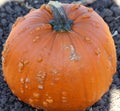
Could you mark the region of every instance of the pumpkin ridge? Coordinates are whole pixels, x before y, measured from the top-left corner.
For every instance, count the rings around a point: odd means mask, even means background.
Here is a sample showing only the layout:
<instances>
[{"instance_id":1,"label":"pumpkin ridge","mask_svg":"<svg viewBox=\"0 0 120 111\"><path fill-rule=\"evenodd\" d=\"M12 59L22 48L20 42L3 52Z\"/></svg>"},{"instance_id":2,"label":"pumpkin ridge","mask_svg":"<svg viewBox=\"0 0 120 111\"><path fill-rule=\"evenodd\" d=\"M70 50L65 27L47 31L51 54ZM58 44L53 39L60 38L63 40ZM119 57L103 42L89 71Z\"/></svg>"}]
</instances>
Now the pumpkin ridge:
<instances>
[{"instance_id":1,"label":"pumpkin ridge","mask_svg":"<svg viewBox=\"0 0 120 111\"><path fill-rule=\"evenodd\" d=\"M28 21L30 21L26 23L26 26L29 25L29 28L37 25L38 25L38 21L39 23L40 24L44 24L42 23L47 24L49 23L49 19L53 18L51 17L53 16L49 14L49 16L46 10L44 9L45 10L38 9L38 10L28 13L30 14L25 15L25 17L26 19L24 20ZM35 21L34 16L36 16L36 20ZM43 20L41 16L45 17L44 18ZM30 25L30 23L31 23L31 24ZM31 25L32 23L32 26Z\"/></svg>"},{"instance_id":2,"label":"pumpkin ridge","mask_svg":"<svg viewBox=\"0 0 120 111\"><path fill-rule=\"evenodd\" d=\"M100 77L103 77L102 75L99 77L99 78L96 78L96 82L97 82L97 80L99 80L100 79ZM108 78L109 77L108 74L106 74L106 78ZM78 35L78 38L79 40L82 41L79 39L79 36L80 34L76 33ZM98 93L97 93L98 90L96 90L96 98ZM94 47L98 48L95 45L96 42L94 44ZM89 60L91 64L93 64L91 63L93 61ZM101 48L102 46L101 44L99 44ZM93 48L90 49L92 50ZM93 50L94 53L94 50ZM106 70L106 69L103 69ZM98 86L95 86L98 87ZM93 45L92 46L93 47ZM72 31L73 32L73 31ZM97 38L96 38L97 39ZM98 42L99 43L99 42ZM93 43L92 43L93 44ZM98 44L97 44L98 45ZM107 57L106 57L107 58ZM105 68L105 67L104 67ZM102 79L103 80L103 79ZM99 83L99 82L98 82ZM103 89L104 90L104 89Z\"/></svg>"},{"instance_id":3,"label":"pumpkin ridge","mask_svg":"<svg viewBox=\"0 0 120 111\"><path fill-rule=\"evenodd\" d=\"M54 43L56 39L58 34L56 32L55 37L54 36L51 44L51 49L50 47L51 53L54 46Z\"/></svg>"},{"instance_id":4,"label":"pumpkin ridge","mask_svg":"<svg viewBox=\"0 0 120 111\"><path fill-rule=\"evenodd\" d=\"M8 61L7 65L10 65L12 60L13 59L15 59L13 57L16 51L18 52L17 49L18 49L22 46L23 46L24 43L25 43L25 39L24 42L23 42L19 45L19 48L18 45L15 51L15 48L13 52L12 50L12 54L13 55L9 56L9 63ZM23 92L24 90L25 92L25 86L24 88L25 83L22 83ZM17 78L17 74L15 77L14 75L14 79L15 79ZM7 67L5 71L9 72L7 70L7 69ZM7 82L7 77L6 80ZM21 59L23 59L22 57ZM26 37L26 39L27 39L27 38ZM17 70L18 70L18 69L17 68ZM18 71L18 73L19 73L19 72ZM25 75L26 75L26 74L25 73ZM22 79L22 76L21 77ZM13 90L14 92L14 89Z\"/></svg>"},{"instance_id":5,"label":"pumpkin ridge","mask_svg":"<svg viewBox=\"0 0 120 111\"><path fill-rule=\"evenodd\" d=\"M81 40L81 46L84 45L84 41L80 38L82 38L82 34L80 37L80 33L78 34L77 32L73 31L71 33L72 38L71 36L72 39L74 34L76 36L77 36L79 43ZM82 78L83 82L82 80L84 87L84 89L86 89L87 89L86 86L85 82L86 83ZM84 95L88 101L89 99L86 95L88 94L85 94L87 90L85 91L86 90L84 90ZM92 64L90 59L89 58L89 63L91 63ZM99 79L96 79L96 83L97 81ZM76 42L73 40L72 40L72 41ZM91 49L92 49L92 48L91 47ZM80 52L80 51L79 50L79 52ZM82 58L81 57L81 59L82 59ZM95 83L95 85L96 85L96 84ZM97 93L97 90L96 91ZM95 99L96 99L96 98L95 97ZM92 100L91 99L91 101L92 101ZM87 104L88 104L88 103L87 102Z\"/></svg>"},{"instance_id":6,"label":"pumpkin ridge","mask_svg":"<svg viewBox=\"0 0 120 111\"><path fill-rule=\"evenodd\" d=\"M53 39L51 43L49 51L50 49L50 53L51 52L53 52L54 45L55 41L57 38L57 36L61 33L52 32L56 35L53 37ZM51 57L51 53L49 55L49 56L46 61L49 63L50 57ZM61 39L62 39L62 38L61 37Z\"/></svg>"},{"instance_id":7,"label":"pumpkin ridge","mask_svg":"<svg viewBox=\"0 0 120 111\"><path fill-rule=\"evenodd\" d=\"M108 49L107 51L107 47L103 44L102 45L101 43L100 47L103 46L101 47L105 47L101 49L105 49L106 52L109 58L110 53ZM100 39L96 41L98 41L98 44L100 40L101 42L102 43L104 42ZM103 36L107 34L105 32ZM94 33L92 31L89 33ZM107 38L105 38L109 40L109 42L111 41ZM80 34L78 31L76 32ZM97 38L95 37L95 39L99 39ZM110 36L109 34L108 36ZM77 28L78 28L78 27L77 26ZM74 29L73 30L74 32ZM98 28L98 30L99 30L99 29ZM93 38L93 40L94 40L94 39Z\"/></svg>"},{"instance_id":8,"label":"pumpkin ridge","mask_svg":"<svg viewBox=\"0 0 120 111\"><path fill-rule=\"evenodd\" d=\"M17 46L17 48L14 49L14 51L12 51L12 55L11 56L9 56L9 62L7 63L7 65L10 65L12 60L11 59L15 59L13 57L16 52L17 54L20 52L17 50L20 49L20 47L24 46L23 44L25 44L26 41L28 38L24 38L24 41L23 40L21 44L19 44L19 46ZM22 87L23 87L24 93L25 94L25 90L26 88L25 88L25 83L23 83ZM25 73L25 76L24 76L25 79L27 77L27 74ZM16 79L17 78L17 76L14 76L14 79ZM24 59L24 58L21 58L21 59ZM32 55L30 57L32 57ZM7 71L7 69L5 71ZM23 77L21 76L21 78ZM11 46L12 47L12 45ZM6 79L7 80L7 78ZM50 32L51 33L51 32ZM15 42L15 41L14 41ZM15 44L16 44L16 43ZM9 45L10 46L10 45ZM16 51L17 51L17 52ZM33 53L34 54L34 53Z\"/></svg>"},{"instance_id":9,"label":"pumpkin ridge","mask_svg":"<svg viewBox=\"0 0 120 111\"><path fill-rule=\"evenodd\" d=\"M51 18L52 17L51 14L53 12L49 12L51 11L49 5L45 5L45 8L43 9L47 15ZM40 7L40 9L41 9L41 8ZM49 8L49 9L48 10L48 8ZM49 21L49 20L48 19L48 21Z\"/></svg>"},{"instance_id":10,"label":"pumpkin ridge","mask_svg":"<svg viewBox=\"0 0 120 111\"><path fill-rule=\"evenodd\" d=\"M101 43L99 44L99 42L100 40L97 39L97 38L95 38L92 44L94 44L95 47L96 47L97 50L98 47L102 47L102 49L101 50L104 50L104 53L106 55L106 58L108 58L110 54L108 54L107 50L106 50L106 47L104 47L104 45L101 44ZM78 34L78 38L80 34L79 32L72 31L75 32L76 34ZM96 46L95 46L95 43L98 43ZM100 45L97 47L97 45ZM97 41L95 42L95 40ZM93 49L91 48L91 49ZM105 49L105 50L104 49ZM110 52L109 52L110 53Z\"/></svg>"}]
</instances>

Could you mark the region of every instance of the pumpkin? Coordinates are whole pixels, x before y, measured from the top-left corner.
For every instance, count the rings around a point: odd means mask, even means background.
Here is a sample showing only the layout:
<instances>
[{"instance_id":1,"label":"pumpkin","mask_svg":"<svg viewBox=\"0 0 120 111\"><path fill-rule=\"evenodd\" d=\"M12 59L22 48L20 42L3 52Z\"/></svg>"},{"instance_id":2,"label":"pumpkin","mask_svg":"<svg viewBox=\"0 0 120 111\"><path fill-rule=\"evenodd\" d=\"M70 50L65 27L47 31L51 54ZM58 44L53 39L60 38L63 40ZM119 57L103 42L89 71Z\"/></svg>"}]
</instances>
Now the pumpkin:
<instances>
[{"instance_id":1,"label":"pumpkin","mask_svg":"<svg viewBox=\"0 0 120 111\"><path fill-rule=\"evenodd\" d=\"M3 52L2 53L2 65L3 73L5 80L13 93L18 97L18 99L38 109L43 109L46 111L84 111L88 107L92 105L99 100L104 93L107 92L112 81L112 78L116 70L116 52L114 43L108 26L100 16L91 8L86 7L82 5L74 4L65 4L57 2L52 1L47 4L42 6L38 9L31 10L28 14L23 17L18 18L13 26L9 36L5 43Z\"/></svg>"}]
</instances>

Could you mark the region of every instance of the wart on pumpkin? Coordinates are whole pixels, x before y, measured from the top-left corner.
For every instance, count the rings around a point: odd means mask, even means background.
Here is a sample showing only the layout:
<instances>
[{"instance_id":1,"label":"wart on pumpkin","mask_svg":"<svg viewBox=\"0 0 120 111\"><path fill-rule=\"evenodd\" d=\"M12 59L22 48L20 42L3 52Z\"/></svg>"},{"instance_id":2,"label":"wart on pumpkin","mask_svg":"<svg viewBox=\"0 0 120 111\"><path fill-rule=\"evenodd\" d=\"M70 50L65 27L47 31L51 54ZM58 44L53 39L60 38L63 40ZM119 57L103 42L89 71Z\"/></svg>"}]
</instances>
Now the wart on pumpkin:
<instances>
[{"instance_id":1,"label":"wart on pumpkin","mask_svg":"<svg viewBox=\"0 0 120 111\"><path fill-rule=\"evenodd\" d=\"M70 45L70 52L71 50L70 60L79 60L80 58L76 53L75 49L73 45Z\"/></svg>"},{"instance_id":2,"label":"wart on pumpkin","mask_svg":"<svg viewBox=\"0 0 120 111\"><path fill-rule=\"evenodd\" d=\"M23 95L24 91L23 87L22 86L20 89L20 91Z\"/></svg>"},{"instance_id":3,"label":"wart on pumpkin","mask_svg":"<svg viewBox=\"0 0 120 111\"><path fill-rule=\"evenodd\" d=\"M28 85L26 83L25 86L26 90L28 87Z\"/></svg>"},{"instance_id":4,"label":"wart on pumpkin","mask_svg":"<svg viewBox=\"0 0 120 111\"><path fill-rule=\"evenodd\" d=\"M87 14L83 15L82 14L81 19L86 19L90 18L90 15L85 15Z\"/></svg>"},{"instance_id":5,"label":"wart on pumpkin","mask_svg":"<svg viewBox=\"0 0 120 111\"><path fill-rule=\"evenodd\" d=\"M43 85L38 85L38 89L43 90L44 86L43 88Z\"/></svg>"},{"instance_id":6,"label":"wart on pumpkin","mask_svg":"<svg viewBox=\"0 0 120 111\"><path fill-rule=\"evenodd\" d=\"M93 8L89 8L88 11L89 12L93 12L94 11Z\"/></svg>"},{"instance_id":7,"label":"wart on pumpkin","mask_svg":"<svg viewBox=\"0 0 120 111\"><path fill-rule=\"evenodd\" d=\"M30 62L27 60L21 60L18 64L18 72L22 73L22 72L24 69L25 65L26 65Z\"/></svg>"},{"instance_id":8,"label":"wart on pumpkin","mask_svg":"<svg viewBox=\"0 0 120 111\"><path fill-rule=\"evenodd\" d=\"M62 96L61 98L63 103L66 103L67 101L67 97Z\"/></svg>"},{"instance_id":9,"label":"wart on pumpkin","mask_svg":"<svg viewBox=\"0 0 120 111\"><path fill-rule=\"evenodd\" d=\"M40 94L35 92L33 93L33 97L38 98L40 97Z\"/></svg>"},{"instance_id":10,"label":"wart on pumpkin","mask_svg":"<svg viewBox=\"0 0 120 111\"><path fill-rule=\"evenodd\" d=\"M46 102L50 103L50 104L54 102L52 98L50 96L47 100L46 98Z\"/></svg>"},{"instance_id":11,"label":"wart on pumpkin","mask_svg":"<svg viewBox=\"0 0 120 111\"><path fill-rule=\"evenodd\" d=\"M25 17L19 17L19 19L18 17L16 21L12 26L12 28L14 28L23 21L25 20Z\"/></svg>"},{"instance_id":12,"label":"wart on pumpkin","mask_svg":"<svg viewBox=\"0 0 120 111\"><path fill-rule=\"evenodd\" d=\"M58 74L58 70L57 69L53 69L50 71L54 74Z\"/></svg>"},{"instance_id":13,"label":"wart on pumpkin","mask_svg":"<svg viewBox=\"0 0 120 111\"><path fill-rule=\"evenodd\" d=\"M85 40L89 42L92 40L88 37L85 37Z\"/></svg>"},{"instance_id":14,"label":"wart on pumpkin","mask_svg":"<svg viewBox=\"0 0 120 111\"><path fill-rule=\"evenodd\" d=\"M24 81L24 78L20 78L20 82L22 83L26 83Z\"/></svg>"},{"instance_id":15,"label":"wart on pumpkin","mask_svg":"<svg viewBox=\"0 0 120 111\"><path fill-rule=\"evenodd\" d=\"M38 61L40 64L43 60L40 56L37 61Z\"/></svg>"},{"instance_id":16,"label":"wart on pumpkin","mask_svg":"<svg viewBox=\"0 0 120 111\"><path fill-rule=\"evenodd\" d=\"M100 57L101 51L98 47L97 50L96 49L95 54L99 57Z\"/></svg>"},{"instance_id":17,"label":"wart on pumpkin","mask_svg":"<svg viewBox=\"0 0 120 111\"><path fill-rule=\"evenodd\" d=\"M44 85L43 87L46 76L47 73L45 72L39 71L36 77L37 81L39 82L38 89L42 90L44 87Z\"/></svg>"},{"instance_id":18,"label":"wart on pumpkin","mask_svg":"<svg viewBox=\"0 0 120 111\"><path fill-rule=\"evenodd\" d=\"M27 77L25 80L26 83L29 83L30 81L29 77L28 79Z\"/></svg>"},{"instance_id":19,"label":"wart on pumpkin","mask_svg":"<svg viewBox=\"0 0 120 111\"><path fill-rule=\"evenodd\" d=\"M40 36L35 36L37 37L33 38L33 42L35 43L36 42L40 39Z\"/></svg>"}]
</instances>

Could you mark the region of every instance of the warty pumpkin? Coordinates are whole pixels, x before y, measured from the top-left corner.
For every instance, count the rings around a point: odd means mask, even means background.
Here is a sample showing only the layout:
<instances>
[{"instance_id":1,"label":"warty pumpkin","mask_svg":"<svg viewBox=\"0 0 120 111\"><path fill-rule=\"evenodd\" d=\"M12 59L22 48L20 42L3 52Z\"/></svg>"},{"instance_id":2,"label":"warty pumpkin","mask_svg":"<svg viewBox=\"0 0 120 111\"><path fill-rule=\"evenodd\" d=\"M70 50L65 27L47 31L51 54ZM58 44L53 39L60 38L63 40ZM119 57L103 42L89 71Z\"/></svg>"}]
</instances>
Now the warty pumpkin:
<instances>
[{"instance_id":1,"label":"warty pumpkin","mask_svg":"<svg viewBox=\"0 0 120 111\"><path fill-rule=\"evenodd\" d=\"M116 70L116 52L114 43L108 26L100 16L91 8L76 4L65 4L51 1L49 4L43 5L38 9L33 10L23 17L18 18L13 26L9 36L5 44L4 49L2 53L2 63L3 73L5 80L13 93L22 101L29 104L34 107L48 111L84 111L88 107L97 102L106 91L108 91L110 85L112 81L112 78Z\"/></svg>"}]
</instances>

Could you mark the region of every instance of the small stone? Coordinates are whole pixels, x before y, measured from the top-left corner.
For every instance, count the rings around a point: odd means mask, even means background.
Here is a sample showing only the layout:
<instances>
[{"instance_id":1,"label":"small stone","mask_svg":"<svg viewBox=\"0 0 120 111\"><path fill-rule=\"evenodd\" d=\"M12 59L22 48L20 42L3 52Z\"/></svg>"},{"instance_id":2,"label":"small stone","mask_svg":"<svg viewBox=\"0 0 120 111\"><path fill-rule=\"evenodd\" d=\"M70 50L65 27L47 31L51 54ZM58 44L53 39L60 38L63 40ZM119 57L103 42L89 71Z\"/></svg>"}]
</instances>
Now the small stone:
<instances>
[{"instance_id":1,"label":"small stone","mask_svg":"<svg viewBox=\"0 0 120 111\"><path fill-rule=\"evenodd\" d=\"M7 20L6 19L2 19L1 21L2 25L6 25L7 24Z\"/></svg>"},{"instance_id":2,"label":"small stone","mask_svg":"<svg viewBox=\"0 0 120 111\"><path fill-rule=\"evenodd\" d=\"M34 4L38 4L40 2L38 0L34 0Z\"/></svg>"},{"instance_id":3,"label":"small stone","mask_svg":"<svg viewBox=\"0 0 120 111\"><path fill-rule=\"evenodd\" d=\"M107 22L112 22L114 19L114 17L110 16L111 17L106 17L103 19Z\"/></svg>"},{"instance_id":4,"label":"small stone","mask_svg":"<svg viewBox=\"0 0 120 111\"><path fill-rule=\"evenodd\" d=\"M4 35L3 34L3 31L0 27L0 36Z\"/></svg>"},{"instance_id":5,"label":"small stone","mask_svg":"<svg viewBox=\"0 0 120 111\"><path fill-rule=\"evenodd\" d=\"M105 0L104 3L105 1L105 6L108 7L109 7L113 4L113 0Z\"/></svg>"},{"instance_id":6,"label":"small stone","mask_svg":"<svg viewBox=\"0 0 120 111\"><path fill-rule=\"evenodd\" d=\"M10 23L8 27L9 27L9 33L12 29L12 27L13 23Z\"/></svg>"},{"instance_id":7,"label":"small stone","mask_svg":"<svg viewBox=\"0 0 120 111\"><path fill-rule=\"evenodd\" d=\"M104 16L102 17L108 17L113 15L113 11L112 11L109 9L103 9L103 12L102 12Z\"/></svg>"},{"instance_id":8,"label":"small stone","mask_svg":"<svg viewBox=\"0 0 120 111\"><path fill-rule=\"evenodd\" d=\"M116 16L120 15L120 8L118 7L113 7L115 6L111 7L111 11L112 9L113 11L114 12Z\"/></svg>"},{"instance_id":9,"label":"small stone","mask_svg":"<svg viewBox=\"0 0 120 111\"><path fill-rule=\"evenodd\" d=\"M36 9L40 8L40 4L36 4L35 7L36 8L38 8Z\"/></svg>"},{"instance_id":10,"label":"small stone","mask_svg":"<svg viewBox=\"0 0 120 111\"><path fill-rule=\"evenodd\" d=\"M6 13L1 13L0 16L1 17L3 18L7 16Z\"/></svg>"},{"instance_id":11,"label":"small stone","mask_svg":"<svg viewBox=\"0 0 120 111\"><path fill-rule=\"evenodd\" d=\"M118 28L118 32L120 33L120 25Z\"/></svg>"},{"instance_id":12,"label":"small stone","mask_svg":"<svg viewBox=\"0 0 120 111\"><path fill-rule=\"evenodd\" d=\"M18 12L21 12L22 11L21 7L17 6L16 8L15 6L15 10Z\"/></svg>"},{"instance_id":13,"label":"small stone","mask_svg":"<svg viewBox=\"0 0 120 111\"><path fill-rule=\"evenodd\" d=\"M6 8L5 9L7 13L13 14L14 12L14 10L8 5L4 7Z\"/></svg>"}]
</instances>

